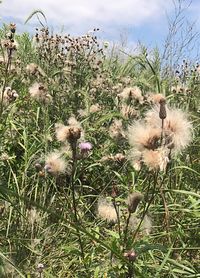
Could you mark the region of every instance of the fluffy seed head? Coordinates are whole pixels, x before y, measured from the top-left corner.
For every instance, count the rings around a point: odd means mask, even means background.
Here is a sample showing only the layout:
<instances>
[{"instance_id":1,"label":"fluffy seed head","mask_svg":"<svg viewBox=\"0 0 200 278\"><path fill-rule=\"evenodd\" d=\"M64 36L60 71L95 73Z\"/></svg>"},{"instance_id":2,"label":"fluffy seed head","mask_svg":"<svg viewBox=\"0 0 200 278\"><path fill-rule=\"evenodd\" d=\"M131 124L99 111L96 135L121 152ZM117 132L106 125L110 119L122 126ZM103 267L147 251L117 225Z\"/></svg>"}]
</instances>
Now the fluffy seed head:
<instances>
[{"instance_id":1,"label":"fluffy seed head","mask_svg":"<svg viewBox=\"0 0 200 278\"><path fill-rule=\"evenodd\" d=\"M138 192L135 192L131 194L128 197L128 210L130 213L134 213L136 210L138 206L138 205L143 198L143 195L142 194Z\"/></svg>"},{"instance_id":2,"label":"fluffy seed head","mask_svg":"<svg viewBox=\"0 0 200 278\"><path fill-rule=\"evenodd\" d=\"M154 104L159 104L161 100L165 100L165 97L161 94L156 94L150 93L148 99L148 101L153 103Z\"/></svg>"},{"instance_id":3,"label":"fluffy seed head","mask_svg":"<svg viewBox=\"0 0 200 278\"><path fill-rule=\"evenodd\" d=\"M40 84L36 82L37 83L35 83L29 88L29 92L31 97L32 98L40 102L42 102L46 104L50 103L52 101L52 97L51 96L48 92L46 88L43 84Z\"/></svg>"},{"instance_id":4,"label":"fluffy seed head","mask_svg":"<svg viewBox=\"0 0 200 278\"><path fill-rule=\"evenodd\" d=\"M115 209L112 203L106 200L107 199L100 198L98 202L98 216L104 220L107 220L109 222L114 222L114 224L117 220L117 214Z\"/></svg>"},{"instance_id":5,"label":"fluffy seed head","mask_svg":"<svg viewBox=\"0 0 200 278\"><path fill-rule=\"evenodd\" d=\"M55 124L55 128L56 136L57 140L61 142L65 142L67 139L69 135L69 127L62 124L57 124L59 123Z\"/></svg>"},{"instance_id":6,"label":"fluffy seed head","mask_svg":"<svg viewBox=\"0 0 200 278\"><path fill-rule=\"evenodd\" d=\"M89 112L91 113L95 113L101 110L101 108L99 104L97 103L98 104L94 104L90 106Z\"/></svg>"},{"instance_id":7,"label":"fluffy seed head","mask_svg":"<svg viewBox=\"0 0 200 278\"><path fill-rule=\"evenodd\" d=\"M45 165L44 169L49 173L55 176L62 174L66 172L67 164L67 163L64 158L61 157L61 153L55 151L55 152L50 153L46 158L45 163Z\"/></svg>"},{"instance_id":8,"label":"fluffy seed head","mask_svg":"<svg viewBox=\"0 0 200 278\"><path fill-rule=\"evenodd\" d=\"M70 125L66 126L62 124L58 123L55 126L56 137L58 141L63 142L63 143L67 141L70 143L75 141L79 139L82 135L83 137L83 131L79 122L73 117L71 117L70 119L69 117L68 124Z\"/></svg>"},{"instance_id":9,"label":"fluffy seed head","mask_svg":"<svg viewBox=\"0 0 200 278\"><path fill-rule=\"evenodd\" d=\"M119 138L125 137L124 130L123 132L123 127L122 120L119 120L115 119L111 125L109 129L109 134L112 138L117 139L121 139Z\"/></svg>"},{"instance_id":10,"label":"fluffy seed head","mask_svg":"<svg viewBox=\"0 0 200 278\"><path fill-rule=\"evenodd\" d=\"M137 112L131 105L123 104L122 105L120 109L120 114L121 112L122 116L128 119L129 117L133 117L137 116Z\"/></svg>"},{"instance_id":11,"label":"fluffy seed head","mask_svg":"<svg viewBox=\"0 0 200 278\"><path fill-rule=\"evenodd\" d=\"M153 128L154 127L149 126L142 122L136 122L131 126L130 126L128 130L128 134L129 144L133 147L140 151L146 149L151 149L153 150L157 148L159 140L161 136L161 129L157 127Z\"/></svg>"},{"instance_id":12,"label":"fluffy seed head","mask_svg":"<svg viewBox=\"0 0 200 278\"><path fill-rule=\"evenodd\" d=\"M146 166L152 170L161 169L159 170L164 171L165 170L167 165L169 161L168 154L169 156L169 150L166 148L159 148L156 150L145 150L142 154L142 160Z\"/></svg>"},{"instance_id":13,"label":"fluffy seed head","mask_svg":"<svg viewBox=\"0 0 200 278\"><path fill-rule=\"evenodd\" d=\"M147 235L149 235L151 233L152 229L152 219L147 215L146 214L142 223L142 226L141 227L143 232Z\"/></svg>"},{"instance_id":14,"label":"fluffy seed head","mask_svg":"<svg viewBox=\"0 0 200 278\"><path fill-rule=\"evenodd\" d=\"M133 99L137 100L141 103L143 103L143 98L142 93L140 89L141 88L139 88L135 86L136 87L131 87L125 88L119 95L118 93L118 97L124 101L127 101L129 99Z\"/></svg>"},{"instance_id":15,"label":"fluffy seed head","mask_svg":"<svg viewBox=\"0 0 200 278\"><path fill-rule=\"evenodd\" d=\"M179 152L183 149L188 146L192 139L192 126L191 122L189 122L187 118L187 114L182 111L178 109L168 108L166 105L166 110L167 116L164 121L164 127L163 127L165 139L169 141L170 145L171 144L173 143L174 149L175 152ZM161 120L159 117L159 109L156 105L153 109L147 112L145 120L146 120L147 124L154 128L159 128L161 125Z\"/></svg>"}]
</instances>

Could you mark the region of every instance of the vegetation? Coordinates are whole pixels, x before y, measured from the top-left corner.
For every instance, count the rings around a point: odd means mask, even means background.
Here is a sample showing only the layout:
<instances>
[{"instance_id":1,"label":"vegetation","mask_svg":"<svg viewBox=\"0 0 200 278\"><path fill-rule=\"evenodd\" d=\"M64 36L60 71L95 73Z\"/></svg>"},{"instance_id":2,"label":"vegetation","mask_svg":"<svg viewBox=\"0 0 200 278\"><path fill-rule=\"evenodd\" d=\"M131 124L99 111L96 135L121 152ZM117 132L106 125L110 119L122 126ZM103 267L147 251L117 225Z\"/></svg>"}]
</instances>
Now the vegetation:
<instances>
[{"instance_id":1,"label":"vegetation","mask_svg":"<svg viewBox=\"0 0 200 278\"><path fill-rule=\"evenodd\" d=\"M0 247L0 277L153 277L200 277L199 260L199 230L200 204L199 179L200 131L199 118L200 66L184 61L178 70L168 67L157 50L150 52L143 46L137 54L129 55L110 48L106 43L100 43L97 38L98 30L81 37L50 35L48 28L38 29L33 39L26 33L17 36L15 23L1 29L0 79L1 83L0 108L0 171L1 175L0 186Z\"/></svg>"}]
</instances>

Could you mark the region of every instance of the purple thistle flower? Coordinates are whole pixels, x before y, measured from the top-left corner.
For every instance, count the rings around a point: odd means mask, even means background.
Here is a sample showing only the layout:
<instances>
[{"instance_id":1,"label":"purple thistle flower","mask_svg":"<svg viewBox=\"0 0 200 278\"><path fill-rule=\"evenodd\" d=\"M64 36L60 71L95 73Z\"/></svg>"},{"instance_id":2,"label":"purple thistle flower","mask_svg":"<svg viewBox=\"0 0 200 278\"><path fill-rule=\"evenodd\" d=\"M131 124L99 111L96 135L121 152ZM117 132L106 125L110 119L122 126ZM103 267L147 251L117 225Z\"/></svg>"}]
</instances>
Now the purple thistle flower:
<instances>
[{"instance_id":1,"label":"purple thistle flower","mask_svg":"<svg viewBox=\"0 0 200 278\"><path fill-rule=\"evenodd\" d=\"M89 142L81 142L79 145L80 150L82 153L86 153L90 151L92 148L92 144Z\"/></svg>"}]
</instances>

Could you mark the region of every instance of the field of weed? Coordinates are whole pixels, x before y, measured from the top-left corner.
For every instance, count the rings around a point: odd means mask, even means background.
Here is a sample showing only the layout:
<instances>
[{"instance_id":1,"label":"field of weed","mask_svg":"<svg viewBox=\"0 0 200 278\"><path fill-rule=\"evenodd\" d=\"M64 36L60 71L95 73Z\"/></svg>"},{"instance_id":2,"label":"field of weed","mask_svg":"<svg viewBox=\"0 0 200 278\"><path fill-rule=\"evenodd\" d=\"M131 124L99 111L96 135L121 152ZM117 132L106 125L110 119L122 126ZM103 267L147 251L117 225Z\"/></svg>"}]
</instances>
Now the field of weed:
<instances>
[{"instance_id":1,"label":"field of weed","mask_svg":"<svg viewBox=\"0 0 200 278\"><path fill-rule=\"evenodd\" d=\"M184 61L178 69L164 67L159 52L155 50L150 52L143 46L134 56L123 53L98 40L98 29L81 37L51 34L47 28L38 29L33 39L27 32L18 36L15 24L3 27L0 31L1 42L0 71L1 90L0 95L0 239L0 277L46 277L50 278L85 277L103 278L130 277L187 278L200 277L199 267L200 257L199 253L200 195L199 187L200 173L199 159L200 153L200 108L199 104L200 90L200 66Z\"/></svg>"}]
</instances>

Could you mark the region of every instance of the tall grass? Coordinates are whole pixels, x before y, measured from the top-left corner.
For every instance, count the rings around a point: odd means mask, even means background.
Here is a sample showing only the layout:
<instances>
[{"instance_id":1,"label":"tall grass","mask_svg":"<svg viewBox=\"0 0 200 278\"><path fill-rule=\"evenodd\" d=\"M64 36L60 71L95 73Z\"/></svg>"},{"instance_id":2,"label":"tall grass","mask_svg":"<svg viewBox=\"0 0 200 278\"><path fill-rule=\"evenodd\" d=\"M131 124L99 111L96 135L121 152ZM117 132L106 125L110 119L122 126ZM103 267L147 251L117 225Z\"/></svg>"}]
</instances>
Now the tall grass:
<instances>
[{"instance_id":1,"label":"tall grass","mask_svg":"<svg viewBox=\"0 0 200 278\"><path fill-rule=\"evenodd\" d=\"M150 53L143 47L139 54L128 56L122 64L116 56L109 57L105 55L107 48L97 40L98 31L75 38L70 36L50 35L47 27L37 31L33 40L28 34L16 35L15 26L8 26L1 30L1 53L0 78L2 87L1 96L0 191L0 215L1 219L0 230L1 245L0 258L0 277L199 277L199 219L200 215L199 196L199 66L184 64L181 71L170 78L164 75L159 52ZM137 168L130 155L131 151L128 140L128 126L144 118L147 111L153 106L160 107L159 94L163 94L167 105L179 108L187 114L193 126L193 140L188 147L171 159L166 169L148 167L143 161L141 167ZM64 128L63 140L58 140L55 124L62 124ZM56 150L60 157L52 161L47 160L48 155ZM81 149L79 142L90 142L93 149ZM136 205L133 194L137 192L143 196ZM64 171L59 170L58 159L64 161Z\"/></svg>"}]
</instances>

